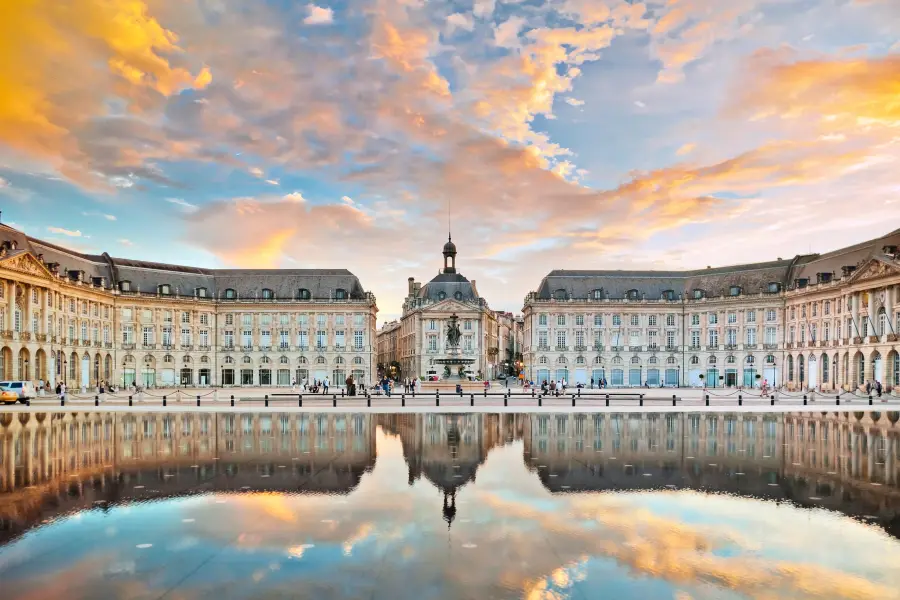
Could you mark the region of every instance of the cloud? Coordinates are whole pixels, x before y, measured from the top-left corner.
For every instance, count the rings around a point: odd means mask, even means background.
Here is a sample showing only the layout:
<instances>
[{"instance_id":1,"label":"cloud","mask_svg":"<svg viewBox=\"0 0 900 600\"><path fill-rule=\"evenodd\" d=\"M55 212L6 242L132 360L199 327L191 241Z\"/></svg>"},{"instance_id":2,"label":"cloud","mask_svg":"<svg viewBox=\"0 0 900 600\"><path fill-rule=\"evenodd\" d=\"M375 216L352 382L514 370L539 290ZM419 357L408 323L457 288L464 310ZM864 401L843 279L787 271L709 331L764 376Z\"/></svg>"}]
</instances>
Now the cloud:
<instances>
[{"instance_id":1,"label":"cloud","mask_svg":"<svg viewBox=\"0 0 900 600\"><path fill-rule=\"evenodd\" d=\"M107 214L99 212L91 212L87 211L82 213L83 216L95 217L99 217L109 221L117 221L117 217L115 215Z\"/></svg>"},{"instance_id":2,"label":"cloud","mask_svg":"<svg viewBox=\"0 0 900 600\"><path fill-rule=\"evenodd\" d=\"M82 237L82 232L79 230L70 230L63 228L52 226L48 226L47 231L51 233L68 236L69 237Z\"/></svg>"},{"instance_id":3,"label":"cloud","mask_svg":"<svg viewBox=\"0 0 900 600\"><path fill-rule=\"evenodd\" d=\"M280 181L277 179L267 179L266 178L265 183L275 186L276 186L280 185Z\"/></svg>"},{"instance_id":4,"label":"cloud","mask_svg":"<svg viewBox=\"0 0 900 600\"><path fill-rule=\"evenodd\" d=\"M634 105L640 108L645 108L646 106L647 105L643 102L639 100L635 100L634 103Z\"/></svg>"},{"instance_id":5,"label":"cloud","mask_svg":"<svg viewBox=\"0 0 900 600\"><path fill-rule=\"evenodd\" d=\"M310 3L307 7L308 11L308 16L302 21L308 25L315 25L328 24L333 22L333 10L326 7L320 7Z\"/></svg>"},{"instance_id":6,"label":"cloud","mask_svg":"<svg viewBox=\"0 0 900 600\"><path fill-rule=\"evenodd\" d=\"M447 26L447 33L451 35L456 28L462 29L468 31L472 31L474 28L474 21L471 15L460 13L455 13L448 16L446 20Z\"/></svg>"},{"instance_id":7,"label":"cloud","mask_svg":"<svg viewBox=\"0 0 900 600\"><path fill-rule=\"evenodd\" d=\"M284 195L283 198L284 200L295 203L305 203L306 201L301 192L297 191Z\"/></svg>"},{"instance_id":8,"label":"cloud","mask_svg":"<svg viewBox=\"0 0 900 600\"><path fill-rule=\"evenodd\" d=\"M123 238L117 240L117 243L124 246L134 246L133 242L127 239Z\"/></svg>"},{"instance_id":9,"label":"cloud","mask_svg":"<svg viewBox=\"0 0 900 600\"><path fill-rule=\"evenodd\" d=\"M693 152L696 148L696 144L692 143L685 143L677 149L676 154L678 156L684 156L689 154Z\"/></svg>"},{"instance_id":10,"label":"cloud","mask_svg":"<svg viewBox=\"0 0 900 600\"><path fill-rule=\"evenodd\" d=\"M486 19L491 17L495 11L496 0L475 0L473 9L473 13L477 18Z\"/></svg>"},{"instance_id":11,"label":"cloud","mask_svg":"<svg viewBox=\"0 0 900 600\"><path fill-rule=\"evenodd\" d=\"M182 199L178 198L166 198L165 200L170 203L179 207L183 212L190 213L196 212L199 208L198 206L190 203Z\"/></svg>"},{"instance_id":12,"label":"cloud","mask_svg":"<svg viewBox=\"0 0 900 600\"><path fill-rule=\"evenodd\" d=\"M570 97L569 97L564 98L564 99L566 103L572 106L580 106L584 105L584 101Z\"/></svg>"},{"instance_id":13,"label":"cloud","mask_svg":"<svg viewBox=\"0 0 900 600\"><path fill-rule=\"evenodd\" d=\"M515 48L519 46L519 34L526 22L526 18L513 16L501 23L493 27L494 42L497 47Z\"/></svg>"},{"instance_id":14,"label":"cloud","mask_svg":"<svg viewBox=\"0 0 900 600\"><path fill-rule=\"evenodd\" d=\"M252 167L248 169L248 170L251 174L258 178L263 178L264 176L264 172L261 168L257 167Z\"/></svg>"},{"instance_id":15,"label":"cloud","mask_svg":"<svg viewBox=\"0 0 900 600\"><path fill-rule=\"evenodd\" d=\"M2 177L0 177L0 188L6 188L10 186L9 181Z\"/></svg>"}]
</instances>

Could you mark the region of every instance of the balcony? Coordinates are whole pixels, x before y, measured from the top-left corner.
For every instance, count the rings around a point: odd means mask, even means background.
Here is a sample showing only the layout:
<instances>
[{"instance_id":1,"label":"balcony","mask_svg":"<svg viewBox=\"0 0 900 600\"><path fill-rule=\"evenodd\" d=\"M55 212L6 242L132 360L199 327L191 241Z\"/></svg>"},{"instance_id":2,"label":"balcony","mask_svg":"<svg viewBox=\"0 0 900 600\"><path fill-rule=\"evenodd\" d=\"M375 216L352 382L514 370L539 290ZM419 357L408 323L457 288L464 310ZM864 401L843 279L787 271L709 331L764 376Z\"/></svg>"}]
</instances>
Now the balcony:
<instances>
[{"instance_id":1,"label":"balcony","mask_svg":"<svg viewBox=\"0 0 900 600\"><path fill-rule=\"evenodd\" d=\"M193 346L189 344L182 344L179 348L183 351L191 351L193 350Z\"/></svg>"},{"instance_id":2,"label":"balcony","mask_svg":"<svg viewBox=\"0 0 900 600\"><path fill-rule=\"evenodd\" d=\"M361 352L364 351L364 346L362 345L356 345L358 346L353 346L353 351L357 352Z\"/></svg>"},{"instance_id":3,"label":"balcony","mask_svg":"<svg viewBox=\"0 0 900 600\"><path fill-rule=\"evenodd\" d=\"M537 348L538 351L549 351L550 349L549 345L538 345Z\"/></svg>"},{"instance_id":4,"label":"balcony","mask_svg":"<svg viewBox=\"0 0 900 600\"><path fill-rule=\"evenodd\" d=\"M634 352L638 352L642 351L643 346L629 346L628 349L629 351Z\"/></svg>"},{"instance_id":5,"label":"balcony","mask_svg":"<svg viewBox=\"0 0 900 600\"><path fill-rule=\"evenodd\" d=\"M665 345L665 351L668 352L677 352L678 350L678 346L671 345L667 345L666 347Z\"/></svg>"},{"instance_id":6,"label":"balcony","mask_svg":"<svg viewBox=\"0 0 900 600\"><path fill-rule=\"evenodd\" d=\"M146 343L141 345L142 350L154 350L156 346L155 345L155 344Z\"/></svg>"},{"instance_id":7,"label":"balcony","mask_svg":"<svg viewBox=\"0 0 900 600\"><path fill-rule=\"evenodd\" d=\"M252 352L253 350L253 346L251 345L243 345L240 349L244 352Z\"/></svg>"},{"instance_id":8,"label":"balcony","mask_svg":"<svg viewBox=\"0 0 900 600\"><path fill-rule=\"evenodd\" d=\"M36 338L38 342L48 342L47 338L49 337L45 334L38 334L37 333Z\"/></svg>"},{"instance_id":9,"label":"balcony","mask_svg":"<svg viewBox=\"0 0 900 600\"><path fill-rule=\"evenodd\" d=\"M755 350L758 348L757 344L753 343L755 344L744 344L743 348L746 350Z\"/></svg>"},{"instance_id":10,"label":"balcony","mask_svg":"<svg viewBox=\"0 0 900 600\"><path fill-rule=\"evenodd\" d=\"M700 351L701 347L698 345L690 345L688 348L688 350L693 351Z\"/></svg>"},{"instance_id":11,"label":"balcony","mask_svg":"<svg viewBox=\"0 0 900 600\"><path fill-rule=\"evenodd\" d=\"M620 352L624 351L624 346L611 346L610 349L611 351L616 352Z\"/></svg>"},{"instance_id":12,"label":"balcony","mask_svg":"<svg viewBox=\"0 0 900 600\"><path fill-rule=\"evenodd\" d=\"M794 347L794 343L792 342L789 342L785 343L785 348L787 349L791 349Z\"/></svg>"},{"instance_id":13,"label":"balcony","mask_svg":"<svg viewBox=\"0 0 900 600\"><path fill-rule=\"evenodd\" d=\"M596 352L602 352L606 349L605 348L603 344L595 344L592 349Z\"/></svg>"},{"instance_id":14,"label":"balcony","mask_svg":"<svg viewBox=\"0 0 900 600\"><path fill-rule=\"evenodd\" d=\"M568 346L557 345L555 348L555 351L560 352L564 352L568 351Z\"/></svg>"},{"instance_id":15,"label":"balcony","mask_svg":"<svg viewBox=\"0 0 900 600\"><path fill-rule=\"evenodd\" d=\"M342 345L335 345L334 347L334 351L342 352L346 351L346 346Z\"/></svg>"},{"instance_id":16,"label":"balcony","mask_svg":"<svg viewBox=\"0 0 900 600\"><path fill-rule=\"evenodd\" d=\"M93 346L96 348L100 348L102 347L102 343L100 341L96 340L93 342Z\"/></svg>"},{"instance_id":17,"label":"balcony","mask_svg":"<svg viewBox=\"0 0 900 600\"><path fill-rule=\"evenodd\" d=\"M310 349L308 345L301 345L297 347L297 350L302 352L307 351Z\"/></svg>"},{"instance_id":18,"label":"balcony","mask_svg":"<svg viewBox=\"0 0 900 600\"><path fill-rule=\"evenodd\" d=\"M588 349L588 347L583 345L576 345L573 349L577 352L586 352Z\"/></svg>"},{"instance_id":19,"label":"balcony","mask_svg":"<svg viewBox=\"0 0 900 600\"><path fill-rule=\"evenodd\" d=\"M110 342L105 342L104 344L105 348L110 349L114 348L113 347L113 344Z\"/></svg>"},{"instance_id":20,"label":"balcony","mask_svg":"<svg viewBox=\"0 0 900 600\"><path fill-rule=\"evenodd\" d=\"M777 350L778 348L778 344L774 343L765 343L767 344L763 344L763 349L766 350Z\"/></svg>"},{"instance_id":21,"label":"balcony","mask_svg":"<svg viewBox=\"0 0 900 600\"><path fill-rule=\"evenodd\" d=\"M729 343L724 346L725 350L728 351L734 351L738 349L738 345L734 343Z\"/></svg>"},{"instance_id":22,"label":"balcony","mask_svg":"<svg viewBox=\"0 0 900 600\"><path fill-rule=\"evenodd\" d=\"M874 344L879 342L879 337L877 336L871 335L867 337L867 342L871 344Z\"/></svg>"},{"instance_id":23,"label":"balcony","mask_svg":"<svg viewBox=\"0 0 900 600\"><path fill-rule=\"evenodd\" d=\"M122 349L125 350L134 350L135 348L135 344L133 343L123 343L122 345Z\"/></svg>"},{"instance_id":24,"label":"balcony","mask_svg":"<svg viewBox=\"0 0 900 600\"><path fill-rule=\"evenodd\" d=\"M897 342L898 340L898 334L894 333L890 333L886 335L886 341L889 342Z\"/></svg>"},{"instance_id":25,"label":"balcony","mask_svg":"<svg viewBox=\"0 0 900 600\"><path fill-rule=\"evenodd\" d=\"M32 336L30 332L24 331L19 333L19 339L22 341L30 341Z\"/></svg>"},{"instance_id":26,"label":"balcony","mask_svg":"<svg viewBox=\"0 0 900 600\"><path fill-rule=\"evenodd\" d=\"M205 352L210 351L210 346L208 345L200 345L198 348L199 351L201 351Z\"/></svg>"}]
</instances>

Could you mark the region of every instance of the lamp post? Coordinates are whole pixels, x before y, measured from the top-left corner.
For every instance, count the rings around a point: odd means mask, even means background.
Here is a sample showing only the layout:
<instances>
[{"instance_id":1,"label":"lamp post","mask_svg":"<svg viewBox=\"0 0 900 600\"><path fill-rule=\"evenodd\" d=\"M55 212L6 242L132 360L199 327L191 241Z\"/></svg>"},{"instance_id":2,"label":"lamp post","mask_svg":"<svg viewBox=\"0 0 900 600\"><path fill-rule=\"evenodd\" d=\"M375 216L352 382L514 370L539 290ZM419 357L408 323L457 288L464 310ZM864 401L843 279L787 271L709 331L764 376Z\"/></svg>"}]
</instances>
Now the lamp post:
<instances>
[{"instance_id":1,"label":"lamp post","mask_svg":"<svg viewBox=\"0 0 900 600\"><path fill-rule=\"evenodd\" d=\"M28 366L29 368L29 361L26 357L23 362L24 368L24 375L23 380L30 380Z\"/></svg>"}]
</instances>

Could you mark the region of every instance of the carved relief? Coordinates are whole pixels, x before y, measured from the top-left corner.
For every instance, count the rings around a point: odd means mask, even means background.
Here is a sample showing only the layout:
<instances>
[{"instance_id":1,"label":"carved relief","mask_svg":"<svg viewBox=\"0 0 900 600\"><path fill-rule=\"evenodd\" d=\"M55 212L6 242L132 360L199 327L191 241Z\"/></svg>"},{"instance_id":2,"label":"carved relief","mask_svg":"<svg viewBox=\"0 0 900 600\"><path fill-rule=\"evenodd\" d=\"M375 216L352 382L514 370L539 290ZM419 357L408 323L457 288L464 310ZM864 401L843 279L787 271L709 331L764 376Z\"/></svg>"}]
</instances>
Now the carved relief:
<instances>
[{"instance_id":1,"label":"carved relief","mask_svg":"<svg viewBox=\"0 0 900 600\"><path fill-rule=\"evenodd\" d=\"M858 271L853 278L854 281L859 281L879 278L888 276L897 272L897 269L879 260L873 260L863 269Z\"/></svg>"},{"instance_id":2,"label":"carved relief","mask_svg":"<svg viewBox=\"0 0 900 600\"><path fill-rule=\"evenodd\" d=\"M35 262L36 261L27 254L4 261L3 260L2 266L13 271L39 276L46 277L48 272L45 269Z\"/></svg>"}]
</instances>

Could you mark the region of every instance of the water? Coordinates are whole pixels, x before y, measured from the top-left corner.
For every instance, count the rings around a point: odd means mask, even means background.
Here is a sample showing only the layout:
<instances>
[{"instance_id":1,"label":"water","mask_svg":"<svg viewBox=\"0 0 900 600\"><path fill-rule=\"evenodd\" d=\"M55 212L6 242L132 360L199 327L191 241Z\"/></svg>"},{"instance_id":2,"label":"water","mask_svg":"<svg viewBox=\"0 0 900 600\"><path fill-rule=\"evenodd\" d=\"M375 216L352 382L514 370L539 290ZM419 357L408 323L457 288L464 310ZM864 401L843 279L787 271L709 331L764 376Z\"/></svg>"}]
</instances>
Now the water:
<instances>
[{"instance_id":1,"label":"water","mask_svg":"<svg viewBox=\"0 0 900 600\"><path fill-rule=\"evenodd\" d=\"M381 415L197 413L73 413L0 414L0 598L194 598L427 599L485 598L572 599L844 598L857 600L900 598L897 462L897 413L736 414Z\"/></svg>"}]
</instances>

